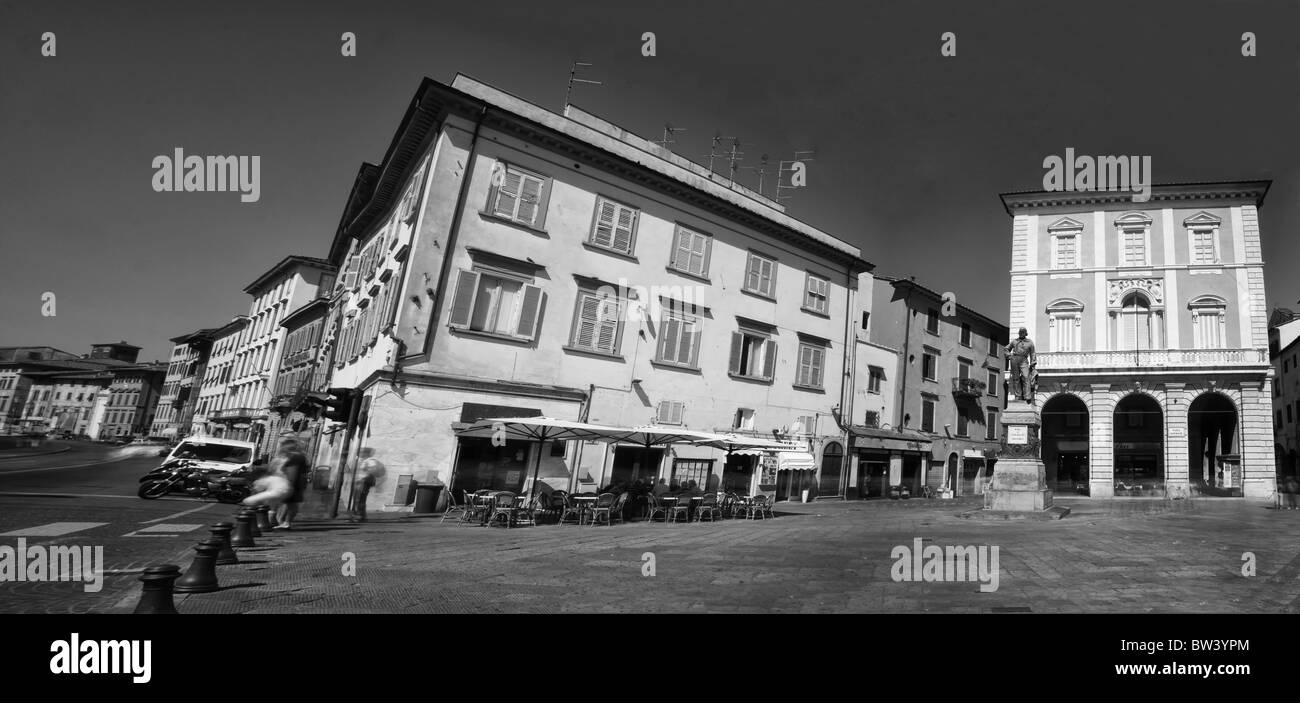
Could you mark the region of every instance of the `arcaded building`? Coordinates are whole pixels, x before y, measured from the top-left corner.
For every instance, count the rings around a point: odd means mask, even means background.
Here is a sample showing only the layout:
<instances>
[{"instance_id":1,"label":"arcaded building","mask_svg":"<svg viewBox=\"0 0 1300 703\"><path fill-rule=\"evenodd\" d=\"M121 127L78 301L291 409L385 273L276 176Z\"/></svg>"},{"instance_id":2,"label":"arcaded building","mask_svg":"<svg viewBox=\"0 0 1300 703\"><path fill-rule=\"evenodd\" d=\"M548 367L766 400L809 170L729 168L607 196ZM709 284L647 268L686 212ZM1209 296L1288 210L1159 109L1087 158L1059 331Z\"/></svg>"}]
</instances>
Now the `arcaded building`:
<instances>
[{"instance_id":1,"label":"arcaded building","mask_svg":"<svg viewBox=\"0 0 1300 703\"><path fill-rule=\"evenodd\" d=\"M1004 194L1001 199L1013 222L1010 328L1026 327L1037 348L1039 378L1036 399L1042 414L1041 451L1050 488L1102 496L1206 494L1267 498L1275 486L1272 416L1272 378L1258 212L1270 183L1266 181L1154 186L1149 202L1135 202L1127 192L1041 192Z\"/></svg>"}]
</instances>

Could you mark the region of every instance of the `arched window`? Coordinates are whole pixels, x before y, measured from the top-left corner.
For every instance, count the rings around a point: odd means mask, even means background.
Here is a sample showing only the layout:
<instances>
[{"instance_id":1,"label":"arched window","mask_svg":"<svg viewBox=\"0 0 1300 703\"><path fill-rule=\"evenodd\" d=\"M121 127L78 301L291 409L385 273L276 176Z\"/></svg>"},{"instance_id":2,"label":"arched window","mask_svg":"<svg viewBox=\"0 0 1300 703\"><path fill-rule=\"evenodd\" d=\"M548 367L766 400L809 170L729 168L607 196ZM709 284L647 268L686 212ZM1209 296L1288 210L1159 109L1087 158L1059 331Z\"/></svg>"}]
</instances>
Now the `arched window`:
<instances>
[{"instance_id":1,"label":"arched window","mask_svg":"<svg viewBox=\"0 0 1300 703\"><path fill-rule=\"evenodd\" d=\"M1152 349L1154 345L1154 328L1150 302L1147 296L1140 292L1134 291L1124 296L1118 318L1118 330L1119 348L1126 350L1145 350Z\"/></svg>"},{"instance_id":2,"label":"arched window","mask_svg":"<svg viewBox=\"0 0 1300 703\"><path fill-rule=\"evenodd\" d=\"M1220 349L1227 346L1226 333L1226 301L1216 296L1205 295L1194 299L1188 305L1192 318L1194 349Z\"/></svg>"},{"instance_id":3,"label":"arched window","mask_svg":"<svg viewBox=\"0 0 1300 703\"><path fill-rule=\"evenodd\" d=\"M1081 347L1080 333L1082 322L1083 304L1077 300L1069 299L1061 299L1048 305L1046 311L1049 318L1049 345L1046 351L1057 352L1079 351Z\"/></svg>"}]
</instances>

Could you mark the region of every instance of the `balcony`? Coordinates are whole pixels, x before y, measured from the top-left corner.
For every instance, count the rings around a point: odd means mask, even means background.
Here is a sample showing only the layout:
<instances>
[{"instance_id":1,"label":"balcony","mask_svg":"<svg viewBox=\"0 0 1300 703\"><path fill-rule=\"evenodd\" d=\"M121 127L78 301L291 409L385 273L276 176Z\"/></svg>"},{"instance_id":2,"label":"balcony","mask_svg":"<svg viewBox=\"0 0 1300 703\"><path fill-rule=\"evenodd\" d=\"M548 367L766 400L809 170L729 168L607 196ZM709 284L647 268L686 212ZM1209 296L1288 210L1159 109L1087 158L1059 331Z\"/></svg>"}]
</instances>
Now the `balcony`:
<instances>
[{"instance_id":1,"label":"balcony","mask_svg":"<svg viewBox=\"0 0 1300 703\"><path fill-rule=\"evenodd\" d=\"M253 417L257 411L252 408L243 407L241 408L227 408L215 411L211 415L212 418L217 420L228 419L241 419Z\"/></svg>"},{"instance_id":2,"label":"balcony","mask_svg":"<svg viewBox=\"0 0 1300 703\"><path fill-rule=\"evenodd\" d=\"M1153 367L1202 369L1244 367L1265 367L1269 365L1268 350L1262 349L1232 349L1152 350L1051 352L1037 354L1037 367L1039 372L1058 370L1115 370Z\"/></svg>"},{"instance_id":3,"label":"balcony","mask_svg":"<svg viewBox=\"0 0 1300 703\"><path fill-rule=\"evenodd\" d=\"M986 388L986 382L973 378L966 378L954 377L952 380L952 391L954 395L959 398L964 398L977 399L982 396Z\"/></svg>"}]
</instances>

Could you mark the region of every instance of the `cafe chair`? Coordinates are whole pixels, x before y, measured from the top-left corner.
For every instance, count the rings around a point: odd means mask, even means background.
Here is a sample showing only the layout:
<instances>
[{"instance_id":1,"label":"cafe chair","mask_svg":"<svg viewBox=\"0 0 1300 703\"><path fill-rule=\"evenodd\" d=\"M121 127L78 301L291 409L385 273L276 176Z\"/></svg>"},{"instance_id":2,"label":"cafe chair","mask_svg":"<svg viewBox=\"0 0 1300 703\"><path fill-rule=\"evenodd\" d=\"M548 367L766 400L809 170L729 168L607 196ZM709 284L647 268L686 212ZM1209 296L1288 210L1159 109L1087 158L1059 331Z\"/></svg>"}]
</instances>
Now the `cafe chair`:
<instances>
[{"instance_id":1,"label":"cafe chair","mask_svg":"<svg viewBox=\"0 0 1300 703\"><path fill-rule=\"evenodd\" d=\"M667 508L659 501L658 497L652 494L647 494L647 521L652 522L655 520L655 516L659 515L661 520L667 522Z\"/></svg>"},{"instance_id":2,"label":"cafe chair","mask_svg":"<svg viewBox=\"0 0 1300 703\"><path fill-rule=\"evenodd\" d=\"M562 495L563 505L559 517L558 524L563 526L567 517L572 516L579 525L583 520L583 513L582 508L578 503L574 501L570 495L566 494Z\"/></svg>"},{"instance_id":3,"label":"cafe chair","mask_svg":"<svg viewBox=\"0 0 1300 703\"><path fill-rule=\"evenodd\" d=\"M667 521L671 522L675 522L678 515L682 515L689 523L690 497L688 494L684 494L679 497L677 502L668 508L668 512Z\"/></svg>"},{"instance_id":4,"label":"cafe chair","mask_svg":"<svg viewBox=\"0 0 1300 703\"><path fill-rule=\"evenodd\" d=\"M703 522L706 516L710 522L715 522L721 513L717 495L713 493L709 493L704 496L700 504L696 509L695 522Z\"/></svg>"},{"instance_id":5,"label":"cafe chair","mask_svg":"<svg viewBox=\"0 0 1300 703\"><path fill-rule=\"evenodd\" d=\"M612 524L612 511L615 504L619 502L619 498L612 493L603 493L598 496L597 500L592 509L591 522L593 526L599 523L603 515L605 523L607 526Z\"/></svg>"},{"instance_id":6,"label":"cafe chair","mask_svg":"<svg viewBox=\"0 0 1300 703\"><path fill-rule=\"evenodd\" d=\"M488 517L487 524L490 525L494 524L498 518L504 518L504 522L507 528L511 527L516 521L516 512L518 509L516 505L516 495L510 492L499 492L493 498L491 512Z\"/></svg>"},{"instance_id":7,"label":"cafe chair","mask_svg":"<svg viewBox=\"0 0 1300 703\"><path fill-rule=\"evenodd\" d=\"M462 490L464 497L461 502L457 502L454 492L449 493L449 503L440 520L440 524L453 517L458 521L464 520L465 516L468 511L468 494Z\"/></svg>"},{"instance_id":8,"label":"cafe chair","mask_svg":"<svg viewBox=\"0 0 1300 703\"><path fill-rule=\"evenodd\" d=\"M461 525L482 521L486 514L487 506L482 502L482 498L477 494L472 495L466 490L462 490L463 502L462 506L464 510L458 522Z\"/></svg>"}]
</instances>

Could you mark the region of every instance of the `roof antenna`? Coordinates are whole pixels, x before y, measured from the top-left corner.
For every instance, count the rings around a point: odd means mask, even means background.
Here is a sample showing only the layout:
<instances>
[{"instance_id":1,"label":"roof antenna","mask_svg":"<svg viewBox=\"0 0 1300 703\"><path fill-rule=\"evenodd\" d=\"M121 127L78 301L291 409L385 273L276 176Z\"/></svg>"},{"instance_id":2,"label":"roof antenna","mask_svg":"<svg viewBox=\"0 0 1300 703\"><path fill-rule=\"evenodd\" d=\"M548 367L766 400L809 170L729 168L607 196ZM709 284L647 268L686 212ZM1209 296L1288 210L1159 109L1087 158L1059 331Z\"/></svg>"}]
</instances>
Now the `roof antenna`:
<instances>
[{"instance_id":1,"label":"roof antenna","mask_svg":"<svg viewBox=\"0 0 1300 703\"><path fill-rule=\"evenodd\" d=\"M779 162L777 185L777 193L776 198L778 202L784 199L789 199L793 195L783 195L782 190L793 190L803 186L800 184L782 185L781 180L782 173L801 171L803 163L814 160L815 150L794 151L794 157L790 160L784 160Z\"/></svg>"},{"instance_id":2,"label":"roof antenna","mask_svg":"<svg viewBox=\"0 0 1300 703\"><path fill-rule=\"evenodd\" d=\"M574 83L585 83L589 84L602 85L600 81L589 80L576 77L576 73L579 67L590 67L594 64L586 62L575 61L571 68L564 104L566 108L570 105L570 99L574 85Z\"/></svg>"},{"instance_id":3,"label":"roof antenna","mask_svg":"<svg viewBox=\"0 0 1300 703\"><path fill-rule=\"evenodd\" d=\"M666 148L668 144L677 143L671 138L676 132L687 131L685 128L675 127L670 124L672 123L665 122L663 130L663 137L661 140L654 142Z\"/></svg>"},{"instance_id":4,"label":"roof antenna","mask_svg":"<svg viewBox=\"0 0 1300 703\"><path fill-rule=\"evenodd\" d=\"M769 156L766 153L760 156L760 166L746 166L738 167L742 170L748 170L757 171L758 177L758 187L757 191L760 196L764 196L763 189L766 171L768 167Z\"/></svg>"},{"instance_id":5,"label":"roof antenna","mask_svg":"<svg viewBox=\"0 0 1300 703\"><path fill-rule=\"evenodd\" d=\"M718 148L722 141L727 140L735 140L737 145L739 141L732 137L726 137L722 135L721 131L717 131L712 139L710 155L708 155L709 161L709 171L714 174L714 160L719 157Z\"/></svg>"}]
</instances>

